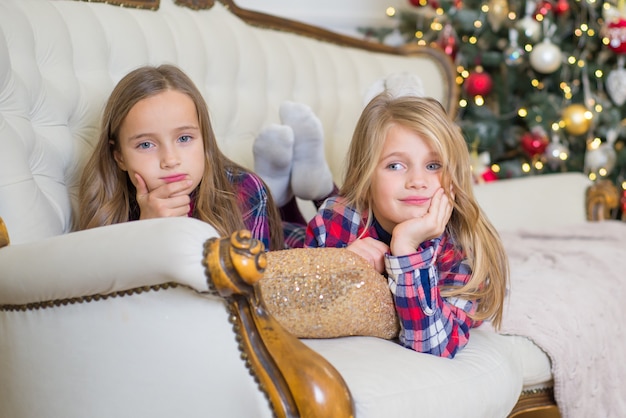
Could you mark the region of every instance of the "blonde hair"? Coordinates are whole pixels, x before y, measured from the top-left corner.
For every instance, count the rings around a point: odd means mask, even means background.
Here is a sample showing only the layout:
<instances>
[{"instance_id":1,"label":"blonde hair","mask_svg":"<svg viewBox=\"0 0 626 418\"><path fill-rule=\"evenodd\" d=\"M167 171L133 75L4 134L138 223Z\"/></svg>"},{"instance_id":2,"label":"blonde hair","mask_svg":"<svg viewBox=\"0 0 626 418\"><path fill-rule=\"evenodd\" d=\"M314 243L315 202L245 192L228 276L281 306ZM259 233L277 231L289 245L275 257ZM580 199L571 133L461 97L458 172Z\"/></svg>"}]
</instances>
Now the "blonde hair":
<instances>
[{"instance_id":1,"label":"blonde hair","mask_svg":"<svg viewBox=\"0 0 626 418\"><path fill-rule=\"evenodd\" d=\"M244 228L242 213L239 207L235 189L226 175L227 169L235 174L249 171L228 158L220 151L211 125L207 103L193 82L183 71L173 65L162 65L157 67L145 66L132 71L122 78L113 90L106 104L102 118L99 138L93 153L87 162L80 181L77 229L85 229L130 221L130 213L134 210L136 190L126 172L119 168L113 156L114 151L119 149L119 131L128 113L137 102L165 91L176 90L189 96L195 104L202 136L206 161L203 177L195 192L194 217L211 224L222 237ZM266 186L269 200L268 209L269 213L271 249L283 249L283 235L278 210L272 200L269 191Z\"/></svg>"},{"instance_id":2,"label":"blonde hair","mask_svg":"<svg viewBox=\"0 0 626 418\"><path fill-rule=\"evenodd\" d=\"M478 301L477 311L472 318L476 320L491 319L496 329L501 325L503 304L509 275L508 260L498 233L478 205L473 193L473 182L468 148L460 129L447 114L439 102L431 98L407 96L394 98L385 92L372 99L363 111L357 125L348 151L345 178L340 192L347 200L347 204L356 208L359 212L368 214L366 227L372 223L372 206L370 186L374 170L378 162L390 126L400 125L414 132L433 147L442 160L441 185L450 199L450 190L454 191L453 211L446 229L457 247L464 252L472 270L471 280L463 286L442 289L442 296L457 297Z\"/></svg>"}]
</instances>

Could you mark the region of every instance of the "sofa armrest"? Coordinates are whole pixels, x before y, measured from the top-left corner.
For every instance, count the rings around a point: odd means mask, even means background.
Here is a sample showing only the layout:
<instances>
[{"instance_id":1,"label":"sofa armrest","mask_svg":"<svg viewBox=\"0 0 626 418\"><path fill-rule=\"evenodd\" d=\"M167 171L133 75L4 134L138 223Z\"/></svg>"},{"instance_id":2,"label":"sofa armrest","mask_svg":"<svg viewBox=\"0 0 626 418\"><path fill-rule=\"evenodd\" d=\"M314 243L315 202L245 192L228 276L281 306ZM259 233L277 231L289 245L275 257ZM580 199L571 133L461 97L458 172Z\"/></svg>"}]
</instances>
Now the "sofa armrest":
<instances>
[{"instance_id":1,"label":"sofa armrest","mask_svg":"<svg viewBox=\"0 0 626 418\"><path fill-rule=\"evenodd\" d=\"M276 417L313 416L352 416L354 408L353 400L345 382L336 370L324 359L283 328L269 313L256 289L256 284L262 277L267 261L262 243L251 238L249 231L241 231L228 238L220 238L210 225L192 218L163 218L152 220L132 222L82 231L25 244L0 247L0 312L20 311L25 312L52 307L60 307L78 302L106 299L110 297L181 285L198 293L210 293L223 299L227 306L241 353L246 365L269 400ZM0 227L0 241L9 239Z\"/></svg>"},{"instance_id":2,"label":"sofa armrest","mask_svg":"<svg viewBox=\"0 0 626 418\"><path fill-rule=\"evenodd\" d=\"M88 296L111 294L141 287L147 287L174 283L187 286L199 292L209 291L202 262L202 247L208 238L218 236L213 226L192 218L163 218L159 219L126 223L71 233L29 243L10 245L0 249L0 264L3 278L0 282L0 305L19 305L40 303L46 301L59 301Z\"/></svg>"},{"instance_id":3,"label":"sofa armrest","mask_svg":"<svg viewBox=\"0 0 626 418\"><path fill-rule=\"evenodd\" d=\"M495 182L478 184L474 186L474 193L478 202L498 231L515 230L522 228L541 228L575 224L586 221L586 213L585 194L592 182L584 173L570 172L566 173L550 174L500 180Z\"/></svg>"},{"instance_id":4,"label":"sofa armrest","mask_svg":"<svg viewBox=\"0 0 626 418\"><path fill-rule=\"evenodd\" d=\"M206 416L207 408L217 416L247 417L252 416L271 417L269 404L243 362L224 299L210 293L204 265L203 247L207 239L218 239L212 226L194 219L172 218L127 223L78 232L26 244L10 244L0 249L0 416L39 416L78 417L147 416L162 418L180 416L198 418ZM233 405L232 400L236 395L247 402Z\"/></svg>"}]
</instances>

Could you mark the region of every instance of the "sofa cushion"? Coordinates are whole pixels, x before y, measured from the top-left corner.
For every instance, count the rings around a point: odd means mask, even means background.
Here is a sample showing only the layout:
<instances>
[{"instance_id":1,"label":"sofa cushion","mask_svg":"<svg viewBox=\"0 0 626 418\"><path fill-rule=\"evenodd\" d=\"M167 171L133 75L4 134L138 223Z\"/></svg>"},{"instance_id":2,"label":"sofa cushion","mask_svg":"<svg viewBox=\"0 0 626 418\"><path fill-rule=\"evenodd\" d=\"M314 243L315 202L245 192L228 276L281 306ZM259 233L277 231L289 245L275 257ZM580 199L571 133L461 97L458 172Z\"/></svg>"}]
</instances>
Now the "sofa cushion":
<instances>
[{"instance_id":1,"label":"sofa cushion","mask_svg":"<svg viewBox=\"0 0 626 418\"><path fill-rule=\"evenodd\" d=\"M553 383L553 379L551 371L551 363L547 354L538 346L528 338L523 336L512 335L509 336L519 353L523 363L523 389L528 390L538 388L552 387Z\"/></svg>"},{"instance_id":2,"label":"sofa cushion","mask_svg":"<svg viewBox=\"0 0 626 418\"><path fill-rule=\"evenodd\" d=\"M360 418L445 416L471 418L499 418L506 417L517 401L522 387L522 361L511 339L481 327L473 330L468 345L452 360L409 350L391 341L368 337L349 337L321 340L303 340L306 344L330 361L345 379L357 406L356 416Z\"/></svg>"}]
</instances>

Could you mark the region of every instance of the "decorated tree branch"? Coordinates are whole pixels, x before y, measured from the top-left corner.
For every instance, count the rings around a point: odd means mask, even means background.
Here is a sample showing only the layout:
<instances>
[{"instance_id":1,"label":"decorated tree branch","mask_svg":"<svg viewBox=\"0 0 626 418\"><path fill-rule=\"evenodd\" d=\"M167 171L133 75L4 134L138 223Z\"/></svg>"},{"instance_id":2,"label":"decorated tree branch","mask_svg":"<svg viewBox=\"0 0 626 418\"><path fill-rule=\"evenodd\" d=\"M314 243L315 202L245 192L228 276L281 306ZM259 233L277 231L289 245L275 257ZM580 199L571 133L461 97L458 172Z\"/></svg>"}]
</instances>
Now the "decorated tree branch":
<instances>
[{"instance_id":1,"label":"decorated tree branch","mask_svg":"<svg viewBox=\"0 0 626 418\"><path fill-rule=\"evenodd\" d=\"M570 171L584 172L593 180L609 180L617 186L626 201L626 92L626 7L622 0L618 4L600 0L487 0L409 0L402 10L388 8L389 24L383 28L359 28L362 33L373 40L397 45L406 43L435 44L444 50L456 64L461 94L458 119L474 158L474 170L477 181L493 181L498 179ZM625 211L623 203L613 216Z\"/></svg>"}]
</instances>

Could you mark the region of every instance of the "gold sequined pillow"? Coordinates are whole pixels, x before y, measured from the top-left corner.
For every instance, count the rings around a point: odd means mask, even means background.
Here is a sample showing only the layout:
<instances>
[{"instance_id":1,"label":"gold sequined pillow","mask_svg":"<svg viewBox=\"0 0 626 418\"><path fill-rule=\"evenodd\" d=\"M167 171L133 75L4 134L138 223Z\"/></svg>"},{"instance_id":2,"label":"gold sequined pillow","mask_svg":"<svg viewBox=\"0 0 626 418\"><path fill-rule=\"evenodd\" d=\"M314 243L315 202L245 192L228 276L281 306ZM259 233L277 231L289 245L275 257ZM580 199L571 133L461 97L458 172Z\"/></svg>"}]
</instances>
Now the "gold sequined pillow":
<instances>
[{"instance_id":1,"label":"gold sequined pillow","mask_svg":"<svg viewBox=\"0 0 626 418\"><path fill-rule=\"evenodd\" d=\"M259 282L258 289L269 311L286 329L299 338L328 338L360 335L391 339L398 335L399 325L395 310L392 296L385 278L374 270L364 259L345 249L331 248L319 248L315 249L295 249L267 252L268 263L264 276Z\"/></svg>"}]
</instances>

